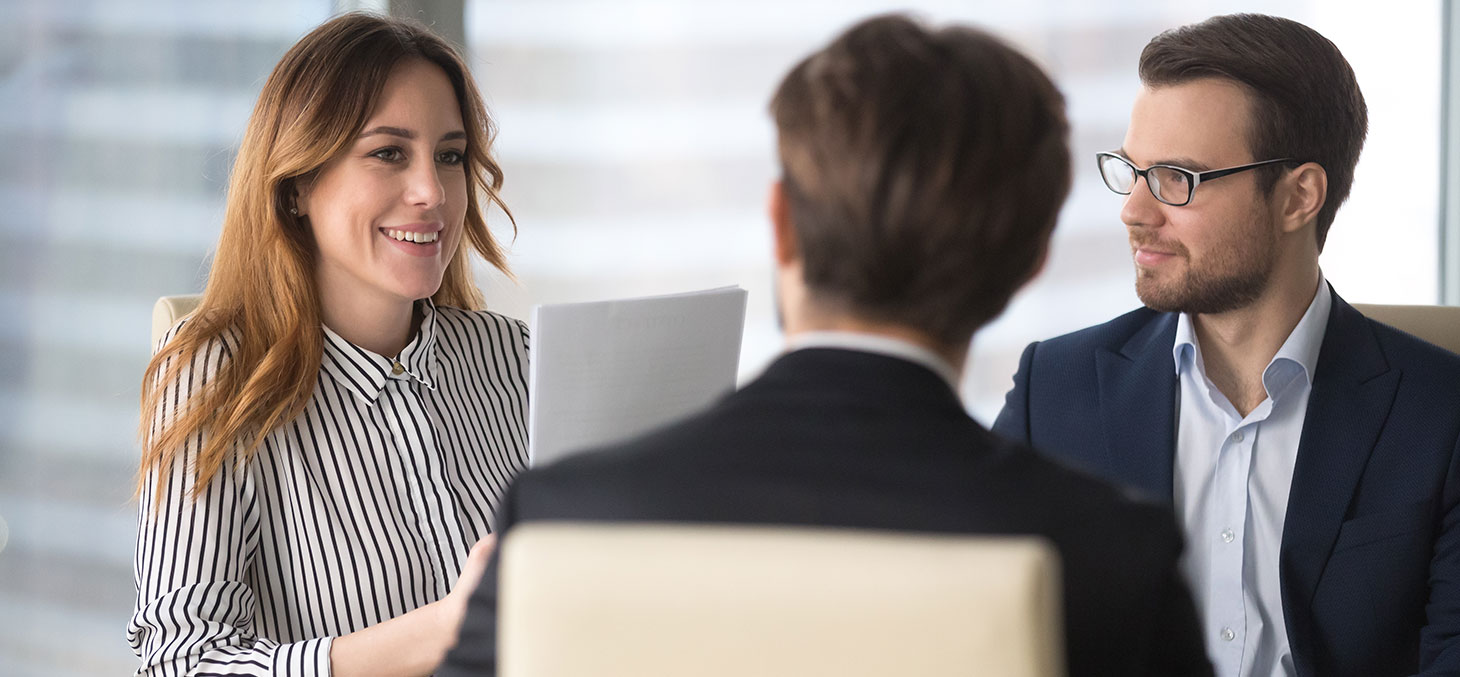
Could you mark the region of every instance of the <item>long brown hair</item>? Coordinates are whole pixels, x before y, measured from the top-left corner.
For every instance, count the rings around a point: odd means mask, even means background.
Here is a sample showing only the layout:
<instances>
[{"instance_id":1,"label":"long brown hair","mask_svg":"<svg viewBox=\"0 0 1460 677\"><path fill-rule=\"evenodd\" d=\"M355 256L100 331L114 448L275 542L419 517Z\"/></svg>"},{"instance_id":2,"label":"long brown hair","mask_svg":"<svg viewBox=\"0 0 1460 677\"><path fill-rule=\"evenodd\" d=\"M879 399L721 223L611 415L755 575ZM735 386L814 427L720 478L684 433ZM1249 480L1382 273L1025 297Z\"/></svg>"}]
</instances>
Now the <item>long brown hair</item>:
<instances>
[{"instance_id":1,"label":"long brown hair","mask_svg":"<svg viewBox=\"0 0 1460 677\"><path fill-rule=\"evenodd\" d=\"M318 250L303 218L291 215L296 185L350 146L367 120L392 69L406 58L422 58L440 67L452 82L467 136L468 195L464 229L469 246L497 269L508 272L503 253L486 226L483 210L494 203L512 220L499 195L504 173L489 151L496 129L463 61L449 44L416 22L355 12L336 18L314 29L288 51L270 74L250 119L231 175L221 236L199 308L147 365L142 384L140 437L143 445L138 490L143 489L148 468L157 467L156 490L161 493L168 468L191 437L206 432L197 456L192 494L195 499L227 461L242 462L253 454L266 434L297 417L311 398L323 351L320 302L315 277ZM165 396L195 359L226 339L228 356L202 387L193 387L169 421L156 418ZM468 246L454 252L434 302L469 309L482 309L484 301L472 278Z\"/></svg>"}]
</instances>

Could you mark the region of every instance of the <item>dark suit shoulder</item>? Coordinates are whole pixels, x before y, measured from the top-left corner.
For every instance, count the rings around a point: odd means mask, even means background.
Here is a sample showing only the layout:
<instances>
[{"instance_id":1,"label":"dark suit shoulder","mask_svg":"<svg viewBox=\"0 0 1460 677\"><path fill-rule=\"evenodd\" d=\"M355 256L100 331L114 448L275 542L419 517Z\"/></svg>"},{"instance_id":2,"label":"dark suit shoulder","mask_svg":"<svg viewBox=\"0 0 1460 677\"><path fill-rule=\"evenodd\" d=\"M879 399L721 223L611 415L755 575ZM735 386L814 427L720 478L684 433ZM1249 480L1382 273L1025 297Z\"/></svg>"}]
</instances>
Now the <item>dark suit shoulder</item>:
<instances>
[{"instance_id":1,"label":"dark suit shoulder","mask_svg":"<svg viewBox=\"0 0 1460 677\"><path fill-rule=\"evenodd\" d=\"M1460 460L1450 457L1460 450L1460 356L1385 324L1365 318L1366 328L1372 332L1374 343L1389 369L1399 372L1400 382L1386 427L1390 432L1386 438L1407 449L1405 457L1412 460L1419 449L1423 448L1447 458L1452 465ZM1323 377L1324 364L1320 361L1319 378Z\"/></svg>"},{"instance_id":2,"label":"dark suit shoulder","mask_svg":"<svg viewBox=\"0 0 1460 677\"><path fill-rule=\"evenodd\" d=\"M1408 370L1416 370L1450 384L1460 383L1460 355L1449 351L1384 323L1368 318L1364 318L1373 335L1390 366Z\"/></svg>"}]
</instances>

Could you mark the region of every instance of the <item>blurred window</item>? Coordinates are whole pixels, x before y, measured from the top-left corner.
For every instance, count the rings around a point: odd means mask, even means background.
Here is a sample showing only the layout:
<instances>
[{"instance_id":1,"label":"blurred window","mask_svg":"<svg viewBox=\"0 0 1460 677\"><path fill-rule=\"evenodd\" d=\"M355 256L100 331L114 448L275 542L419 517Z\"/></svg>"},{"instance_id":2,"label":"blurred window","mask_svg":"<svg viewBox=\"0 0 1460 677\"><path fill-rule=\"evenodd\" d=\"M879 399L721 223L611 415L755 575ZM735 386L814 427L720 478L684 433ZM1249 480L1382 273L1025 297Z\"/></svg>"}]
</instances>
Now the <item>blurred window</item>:
<instances>
[{"instance_id":1,"label":"blurred window","mask_svg":"<svg viewBox=\"0 0 1460 677\"><path fill-rule=\"evenodd\" d=\"M131 674L138 665L123 635L134 600L132 561L137 512L131 496L137 461L138 387L149 353L150 308L158 296L201 291L208 254L217 239L231 161L259 90L273 65L294 41L331 14L330 0L6 0L0 3L0 229L0 409L0 517L9 527L0 555L0 676Z\"/></svg>"}]
</instances>

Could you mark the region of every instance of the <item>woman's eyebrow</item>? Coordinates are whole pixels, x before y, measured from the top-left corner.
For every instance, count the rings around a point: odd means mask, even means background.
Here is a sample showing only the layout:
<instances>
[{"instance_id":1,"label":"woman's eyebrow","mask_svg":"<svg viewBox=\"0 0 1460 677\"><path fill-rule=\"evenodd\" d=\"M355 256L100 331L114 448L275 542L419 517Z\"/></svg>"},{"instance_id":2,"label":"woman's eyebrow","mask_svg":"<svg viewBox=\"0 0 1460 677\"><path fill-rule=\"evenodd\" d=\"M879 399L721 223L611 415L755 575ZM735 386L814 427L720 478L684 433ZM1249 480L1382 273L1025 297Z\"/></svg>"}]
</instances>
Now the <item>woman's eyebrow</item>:
<instances>
[{"instance_id":1,"label":"woman's eyebrow","mask_svg":"<svg viewBox=\"0 0 1460 677\"><path fill-rule=\"evenodd\" d=\"M416 139L418 135L414 130L404 128L389 126L378 126L359 133L358 139L376 135L385 135L398 137L410 140ZM441 141L445 141L462 139L466 139L467 136L464 130L458 130L449 132L442 136Z\"/></svg>"},{"instance_id":2,"label":"woman's eyebrow","mask_svg":"<svg viewBox=\"0 0 1460 677\"><path fill-rule=\"evenodd\" d=\"M400 137L410 140L414 140L417 136L415 131L403 128L388 126L377 126L377 127L361 132L358 138L362 138L375 135L386 135Z\"/></svg>"}]
</instances>

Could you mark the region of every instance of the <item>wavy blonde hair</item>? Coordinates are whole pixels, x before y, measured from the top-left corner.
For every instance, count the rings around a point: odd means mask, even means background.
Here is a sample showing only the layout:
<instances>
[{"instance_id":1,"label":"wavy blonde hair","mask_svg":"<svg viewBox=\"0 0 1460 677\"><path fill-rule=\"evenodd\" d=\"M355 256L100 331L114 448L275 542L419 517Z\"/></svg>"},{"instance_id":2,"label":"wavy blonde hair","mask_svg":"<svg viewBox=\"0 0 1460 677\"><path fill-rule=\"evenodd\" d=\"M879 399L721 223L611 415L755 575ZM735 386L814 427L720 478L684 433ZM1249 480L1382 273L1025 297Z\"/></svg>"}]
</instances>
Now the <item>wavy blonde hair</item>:
<instances>
[{"instance_id":1,"label":"wavy blonde hair","mask_svg":"<svg viewBox=\"0 0 1460 677\"><path fill-rule=\"evenodd\" d=\"M297 417L311 398L323 351L320 302L315 275L318 255L312 232L302 218L290 214L297 185L351 145L372 112L389 74L403 59L422 58L440 67L452 82L467 136L468 195L464 226L468 247L459 247L448 264L434 303L476 310L484 301L472 278L469 249L510 276L502 251L485 224L484 209L494 204L513 220L499 195L504 173L489 151L496 129L461 57L444 40L416 22L354 12L325 22L294 45L272 71L253 111L231 175L221 235L201 302L192 316L152 358L142 380L140 437L142 452L138 491L143 489L148 468L166 468L177 459L191 436L207 431L196 459L194 500L228 460L243 463L256 451L266 434ZM227 336L229 358L165 420L157 419L168 384L177 384L187 366ZM155 489L160 493L168 472L157 472Z\"/></svg>"}]
</instances>

